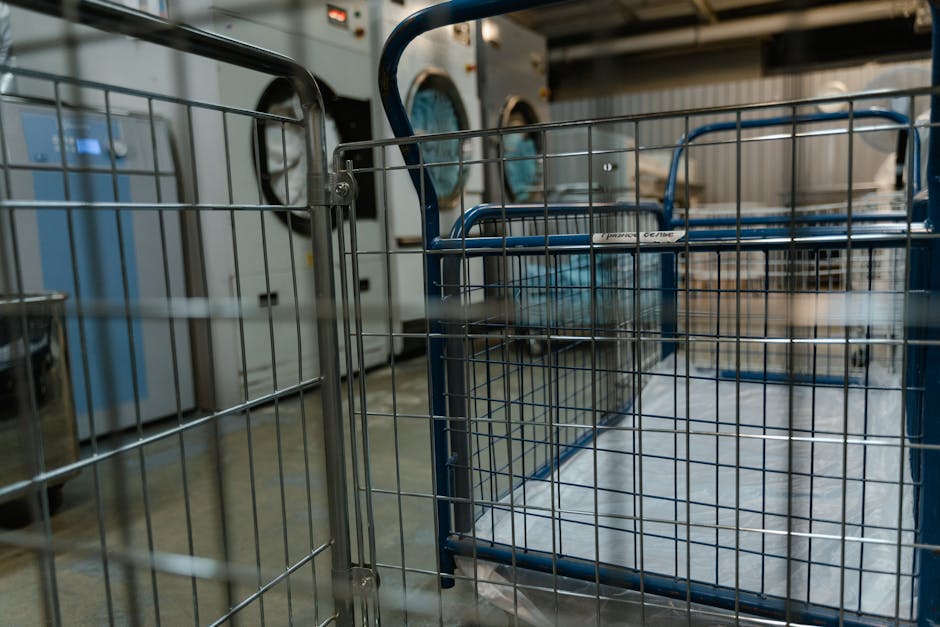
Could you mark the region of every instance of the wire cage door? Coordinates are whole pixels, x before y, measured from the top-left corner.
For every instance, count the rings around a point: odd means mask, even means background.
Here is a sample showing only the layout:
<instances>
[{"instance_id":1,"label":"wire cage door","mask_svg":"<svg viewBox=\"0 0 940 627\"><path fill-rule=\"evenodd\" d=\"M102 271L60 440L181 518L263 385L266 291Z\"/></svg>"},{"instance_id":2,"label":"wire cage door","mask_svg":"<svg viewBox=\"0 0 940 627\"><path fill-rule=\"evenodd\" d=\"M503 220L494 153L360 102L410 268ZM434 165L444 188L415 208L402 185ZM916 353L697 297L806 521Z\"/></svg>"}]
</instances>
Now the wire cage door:
<instances>
[{"instance_id":1,"label":"wire cage door","mask_svg":"<svg viewBox=\"0 0 940 627\"><path fill-rule=\"evenodd\" d=\"M345 202L329 192L320 90L308 71L288 58L212 33L98 0L9 2L21 24L64 36L34 56L21 52L22 67L3 67L18 80L17 95L0 95L0 439L3 459L0 480L3 622L15 624L352 624L352 608L336 310L331 257L331 207ZM292 180L307 192L284 194L298 203L273 206L254 193L258 163L246 149L259 124L299 142L303 162ZM293 86L298 105L293 113L259 111L211 88L211 79L228 70L248 81L278 77ZM310 216L312 237L275 240L276 212ZM320 371L288 371L276 337L286 336L298 364L317 355ZM131 76L108 68L126 61L121 54L148 66ZM270 375L264 385L254 380L253 359ZM296 264L309 247L323 263ZM261 301L247 285L264 285ZM288 265L275 274L274 261L286 258ZM248 258L265 263L249 271ZM36 69L45 62L57 72Z\"/></svg>"}]
</instances>

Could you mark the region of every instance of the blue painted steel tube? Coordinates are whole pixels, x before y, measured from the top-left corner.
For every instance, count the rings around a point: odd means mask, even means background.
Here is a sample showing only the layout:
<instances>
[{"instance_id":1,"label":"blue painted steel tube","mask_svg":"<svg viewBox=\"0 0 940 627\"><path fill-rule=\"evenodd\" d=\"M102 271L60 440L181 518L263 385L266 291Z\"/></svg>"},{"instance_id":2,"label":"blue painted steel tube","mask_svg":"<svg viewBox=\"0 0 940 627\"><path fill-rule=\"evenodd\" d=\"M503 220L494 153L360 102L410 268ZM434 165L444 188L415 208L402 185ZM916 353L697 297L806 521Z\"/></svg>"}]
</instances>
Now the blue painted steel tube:
<instances>
[{"instance_id":1,"label":"blue painted steel tube","mask_svg":"<svg viewBox=\"0 0 940 627\"><path fill-rule=\"evenodd\" d=\"M682 251L676 251L676 253L661 254L660 272L661 294L660 304L661 320L660 330L661 334L661 358L666 359L677 351L676 339L678 335L678 298L677 253Z\"/></svg>"},{"instance_id":2,"label":"blue painted steel tube","mask_svg":"<svg viewBox=\"0 0 940 627\"><path fill-rule=\"evenodd\" d=\"M912 470L921 478L916 513L921 536L916 540L926 547L917 552L918 578L918 624L924 626L940 624L940 525L940 450L924 448L912 456ZM907 386L923 381L922 407L916 401L916 393L908 392L908 411L914 410L918 413L908 415L908 426L914 441L929 446L940 446L940 348L932 344L910 353ZM909 283L911 292L926 288L930 302L928 311L937 312L940 305L940 273L933 268L940 260L940 241L931 239L924 264L912 265ZM935 228L940 222L940 145L935 128L931 128L927 168L927 225ZM940 1L932 0L930 4L933 22L932 47L932 85L936 88L940 83ZM934 318L923 328L911 330L912 339L940 340L940 330ZM935 90L931 95L931 125L940 124L940 97Z\"/></svg>"},{"instance_id":3,"label":"blue painted steel tube","mask_svg":"<svg viewBox=\"0 0 940 627\"><path fill-rule=\"evenodd\" d=\"M397 138L414 137L414 132L407 115L398 85L398 66L404 50L416 38L427 31L451 24L480 19L494 15L551 4L560 0L452 0L420 11L407 18L397 26L385 44L380 61L379 74L379 87L384 109L393 132ZM429 385L431 404L436 493L439 497L437 504L437 536L440 560L439 567L442 575L453 574L455 567L452 554L444 549L444 541L453 528L450 505L449 454L444 358L446 345L442 337L445 326L440 320L430 320L428 330ZM401 151L422 205L425 243L427 248L440 234L439 200L429 175L425 170L419 167L422 163L418 144L401 145ZM441 260L427 254L425 258L427 303L439 302L442 297ZM454 582L452 577L442 576L441 587L452 587Z\"/></svg>"},{"instance_id":4,"label":"blue painted steel tube","mask_svg":"<svg viewBox=\"0 0 940 627\"><path fill-rule=\"evenodd\" d=\"M862 109L849 112L816 113L794 116L785 116L757 119L723 122L704 125L694 129L679 139L674 150L664 194L664 209L666 224L683 225L684 221L673 221L676 185L683 152L694 140L704 135L719 132L769 127L843 120L851 118L855 120L877 118L889 120L905 126L909 126L909 117L895 111L876 109ZM914 191L918 192L921 186L920 175L920 140L918 132L913 132L912 144L914 153L910 170L912 176Z\"/></svg>"},{"instance_id":5,"label":"blue painted steel tube","mask_svg":"<svg viewBox=\"0 0 940 627\"><path fill-rule=\"evenodd\" d=\"M470 429L468 424L469 414L469 395L467 387L466 361L468 353L467 344L469 340L461 336L466 326L460 321L447 321L442 325L445 330L445 346L444 365L447 381L448 450L448 476L450 480L447 496L453 497L453 511L452 528L448 533L468 533L472 527L474 520L472 506ZM459 306L462 257L454 255L441 260L443 268L443 297L446 306L448 300L455 300L454 306Z\"/></svg>"},{"instance_id":6,"label":"blue painted steel tube","mask_svg":"<svg viewBox=\"0 0 940 627\"><path fill-rule=\"evenodd\" d=\"M671 227L705 227L746 225L751 226L790 224L794 219L794 215L778 214L779 215L753 216L742 215L739 220L737 217L717 218L700 218L678 221L674 222ZM902 211L894 212L854 214L851 218L853 223L870 222L887 222L904 223L907 219L907 212ZM821 214L819 215L804 215L796 216L796 223L801 224L847 223L850 217L846 214Z\"/></svg>"}]
</instances>

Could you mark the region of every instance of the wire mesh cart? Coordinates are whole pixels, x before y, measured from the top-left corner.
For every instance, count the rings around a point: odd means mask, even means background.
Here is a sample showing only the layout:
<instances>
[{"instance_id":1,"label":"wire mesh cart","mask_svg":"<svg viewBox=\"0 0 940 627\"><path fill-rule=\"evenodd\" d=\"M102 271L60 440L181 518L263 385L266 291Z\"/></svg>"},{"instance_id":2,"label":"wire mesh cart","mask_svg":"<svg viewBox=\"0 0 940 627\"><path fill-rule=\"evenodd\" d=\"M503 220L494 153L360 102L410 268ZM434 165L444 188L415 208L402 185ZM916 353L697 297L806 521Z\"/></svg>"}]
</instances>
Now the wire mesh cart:
<instances>
[{"instance_id":1,"label":"wire mesh cart","mask_svg":"<svg viewBox=\"0 0 940 627\"><path fill-rule=\"evenodd\" d=\"M398 141L376 142L380 177L411 176L422 221L427 315L427 407L407 407L393 396L389 407L364 392L350 399L363 458L354 477L360 507L394 512L389 521L368 520L358 526L364 563L401 582L390 597L409 605L409 581L422 578L438 596L441 621L464 589L505 609L520 623L643 623L934 624L940 610L940 519L937 507L940 433L934 416L937 372L933 224L937 211L937 143L930 141L925 190L921 190L919 143L930 127L870 105L862 95L414 137L398 88L397 65L407 44L432 28L540 4L521 1L450 2L418 13L401 24L386 44L380 73L385 109ZM500 155L497 165L528 158L544 175L543 203L461 205L456 225L442 224L431 170L437 167L481 168L467 147L446 163L425 161L425 142L459 142L468 147L519 133L537 136L542 150L535 156ZM594 167L623 156L637 170L646 150L675 151L664 203L594 201ZM738 194L722 210L675 207L677 173L689 167L689 152L718 148L731 155ZM906 181L886 195L859 198L853 193L854 155L866 132L905 135ZM844 202L822 207L796 205L801 164L817 141L838 141L847 149ZM793 187L788 206L753 209L740 194L752 153L772 144L786 152L789 166L780 179ZM430 427L432 487L397 476L380 476L370 471L371 459L401 456L401 437L415 421ZM437 557L415 556L405 521L418 510L435 521ZM551 173L580 167L588 174L583 202L552 201ZM664 147L643 142L648 128L677 121L685 131L678 142ZM637 139L620 149L594 149L594 136L620 132ZM937 102L934 88L927 86L893 96ZM573 136L582 144L578 151L552 149ZM369 251L354 251L346 261L353 266ZM838 103L841 111L823 114L821 105ZM392 379L407 366L392 362Z\"/></svg>"}]
</instances>

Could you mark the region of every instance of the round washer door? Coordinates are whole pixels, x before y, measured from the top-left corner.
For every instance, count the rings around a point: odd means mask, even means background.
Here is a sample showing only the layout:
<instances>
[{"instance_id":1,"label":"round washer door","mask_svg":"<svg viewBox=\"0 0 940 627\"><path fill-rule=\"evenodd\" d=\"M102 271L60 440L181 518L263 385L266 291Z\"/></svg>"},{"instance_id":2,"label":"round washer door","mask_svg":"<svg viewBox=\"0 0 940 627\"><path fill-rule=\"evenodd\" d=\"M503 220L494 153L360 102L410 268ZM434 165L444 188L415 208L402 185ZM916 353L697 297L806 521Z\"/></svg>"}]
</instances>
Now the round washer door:
<instances>
[{"instance_id":1,"label":"round washer door","mask_svg":"<svg viewBox=\"0 0 940 627\"><path fill-rule=\"evenodd\" d=\"M307 164L305 148L305 130L301 125L271 120L258 119L252 141L252 152L262 194L266 202L273 205L304 205L307 197ZM323 82L318 80L325 111L324 117L326 152L329 158L340 143L371 139L370 106L368 102L339 97ZM256 110L297 120L302 115L300 102L291 83L284 78L277 78L270 83L260 97ZM374 213L374 185L367 175L356 174L359 193L357 215L371 217ZM294 232L307 236L311 233L310 219L305 210L275 211L276 216ZM370 151L356 151L350 154L356 170L370 170L373 164Z\"/></svg>"},{"instance_id":2,"label":"round washer door","mask_svg":"<svg viewBox=\"0 0 940 627\"><path fill-rule=\"evenodd\" d=\"M507 197L510 202L523 202L530 201L537 197L543 188L542 168L542 145L541 134L519 132L502 135L503 183ZM509 98L503 108L500 117L500 128L504 129L541 123L535 108L528 101L515 96Z\"/></svg>"},{"instance_id":3,"label":"round washer door","mask_svg":"<svg viewBox=\"0 0 940 627\"><path fill-rule=\"evenodd\" d=\"M438 69L427 69L415 79L409 92L408 103L408 114L416 135L452 132L469 129L467 114L457 87L447 74ZM446 209L457 206L467 171L457 163L463 160L465 141L456 139L420 143L423 161L438 197L440 207Z\"/></svg>"}]
</instances>

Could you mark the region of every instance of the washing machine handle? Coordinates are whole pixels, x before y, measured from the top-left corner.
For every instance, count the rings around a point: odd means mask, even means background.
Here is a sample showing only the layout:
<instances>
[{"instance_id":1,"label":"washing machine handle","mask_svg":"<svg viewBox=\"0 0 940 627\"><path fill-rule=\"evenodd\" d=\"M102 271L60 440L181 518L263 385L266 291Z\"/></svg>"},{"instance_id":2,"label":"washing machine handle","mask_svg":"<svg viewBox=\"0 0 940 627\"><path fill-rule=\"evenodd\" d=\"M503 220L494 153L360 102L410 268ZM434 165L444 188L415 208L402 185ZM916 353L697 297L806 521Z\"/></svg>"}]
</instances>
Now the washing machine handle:
<instances>
[{"instance_id":1,"label":"washing machine handle","mask_svg":"<svg viewBox=\"0 0 940 627\"><path fill-rule=\"evenodd\" d=\"M401 56L409 44L422 34L439 27L477 20L522 10L559 3L568 0L451 0L421 10L404 19L394 30L386 41L380 60L378 77L381 100L392 131L396 138L414 137L414 133L398 85L398 69ZM428 173L417 166L421 163L419 145L412 143L401 145L401 151L416 190L424 202L428 235L440 233L438 217L438 198Z\"/></svg>"}]
</instances>

